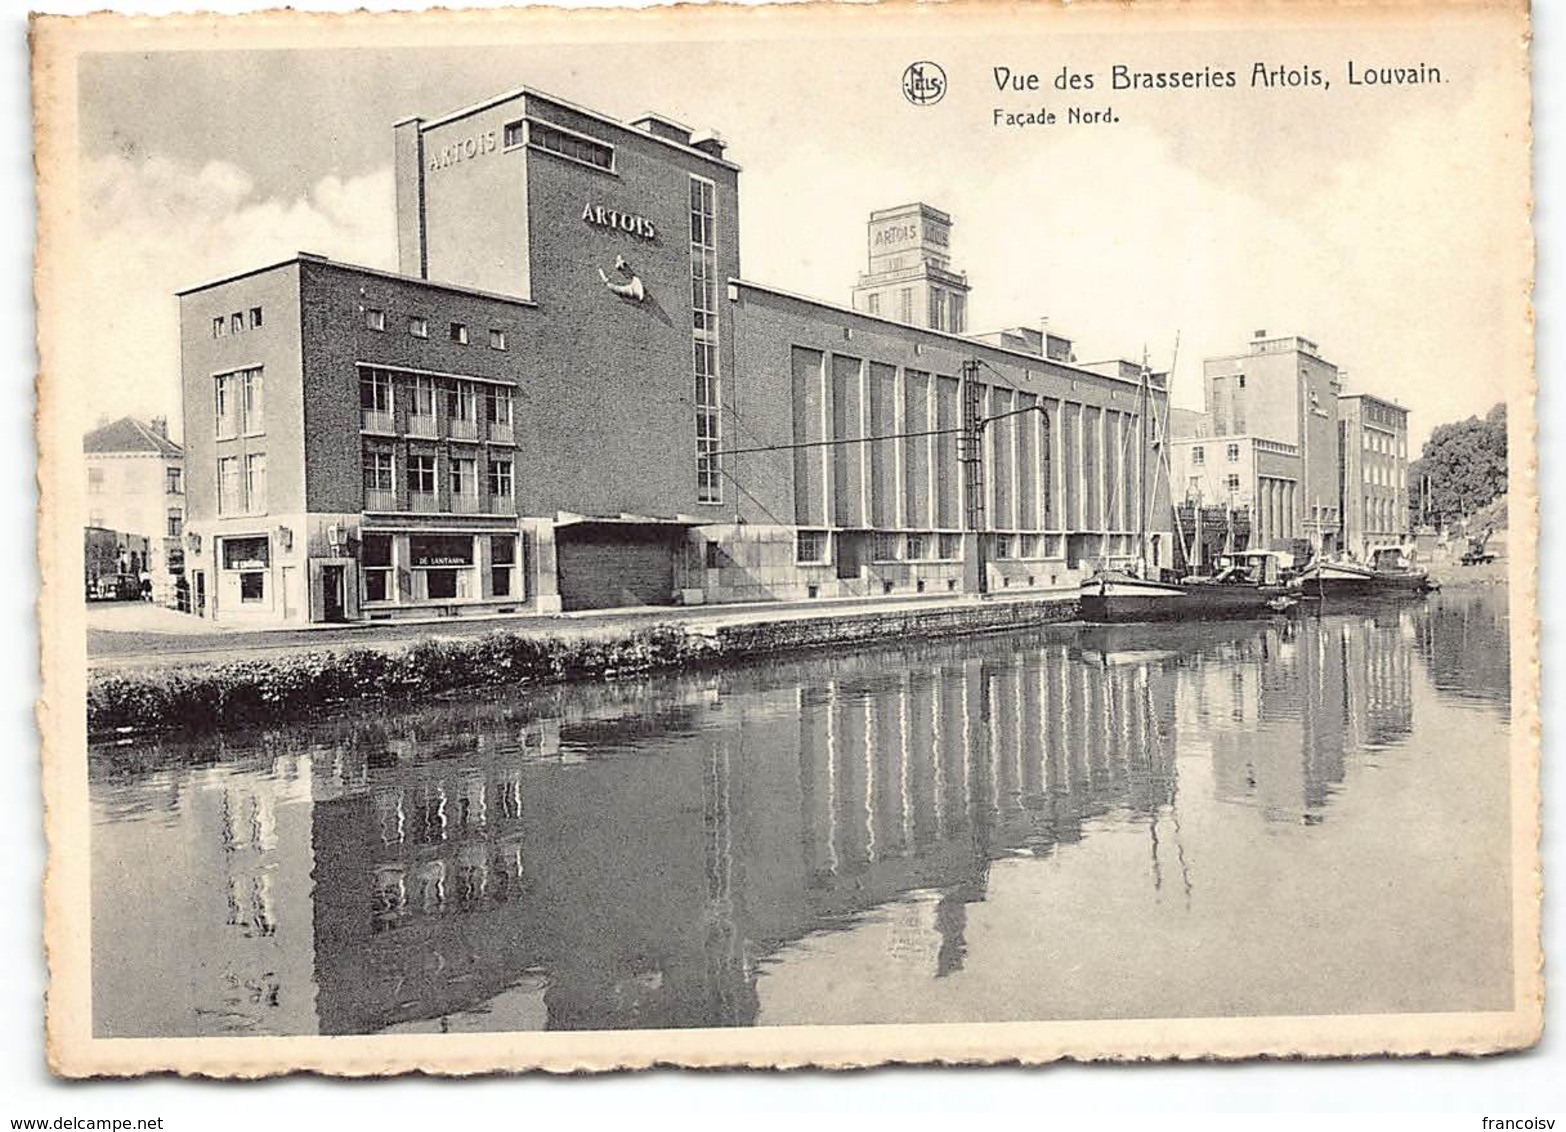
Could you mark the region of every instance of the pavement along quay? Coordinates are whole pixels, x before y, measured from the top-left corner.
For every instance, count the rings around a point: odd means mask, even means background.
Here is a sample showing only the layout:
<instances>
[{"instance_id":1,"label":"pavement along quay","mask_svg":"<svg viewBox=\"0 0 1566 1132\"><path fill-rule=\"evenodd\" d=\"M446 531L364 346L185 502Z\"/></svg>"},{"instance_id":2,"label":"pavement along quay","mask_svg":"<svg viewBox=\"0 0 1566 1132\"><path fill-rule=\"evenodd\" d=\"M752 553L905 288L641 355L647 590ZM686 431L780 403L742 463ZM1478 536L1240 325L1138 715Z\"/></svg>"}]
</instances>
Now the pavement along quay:
<instances>
[{"instance_id":1,"label":"pavement along quay","mask_svg":"<svg viewBox=\"0 0 1566 1132\"><path fill-rule=\"evenodd\" d=\"M689 607L645 607L539 616L512 616L286 628L221 628L187 615L143 605L95 606L88 613L88 665L95 672L197 667L253 659L271 659L354 650L402 651L425 640L459 640L494 633L572 641L609 641L658 626L675 626L718 643L724 656L740 657L778 651L875 643L905 637L926 637L999 631L1073 619L1077 610L1075 593L1019 598L1008 596L940 596Z\"/></svg>"}]
</instances>

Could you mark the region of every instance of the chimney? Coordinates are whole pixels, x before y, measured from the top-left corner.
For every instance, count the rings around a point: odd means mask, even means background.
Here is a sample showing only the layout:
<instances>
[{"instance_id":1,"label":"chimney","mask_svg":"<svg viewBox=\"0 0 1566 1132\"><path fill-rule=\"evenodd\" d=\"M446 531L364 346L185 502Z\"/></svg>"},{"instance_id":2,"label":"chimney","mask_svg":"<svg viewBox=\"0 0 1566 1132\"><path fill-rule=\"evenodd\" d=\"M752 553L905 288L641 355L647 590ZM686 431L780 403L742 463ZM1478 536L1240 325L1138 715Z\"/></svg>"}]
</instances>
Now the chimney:
<instances>
[{"instance_id":1,"label":"chimney","mask_svg":"<svg viewBox=\"0 0 1566 1132\"><path fill-rule=\"evenodd\" d=\"M160 437L167 439L168 435L168 424L166 416L155 416L151 419L150 426L152 431Z\"/></svg>"},{"instance_id":2,"label":"chimney","mask_svg":"<svg viewBox=\"0 0 1566 1132\"><path fill-rule=\"evenodd\" d=\"M726 141L718 134L714 132L696 139L691 143L694 148L714 158L722 159L726 148Z\"/></svg>"}]
</instances>

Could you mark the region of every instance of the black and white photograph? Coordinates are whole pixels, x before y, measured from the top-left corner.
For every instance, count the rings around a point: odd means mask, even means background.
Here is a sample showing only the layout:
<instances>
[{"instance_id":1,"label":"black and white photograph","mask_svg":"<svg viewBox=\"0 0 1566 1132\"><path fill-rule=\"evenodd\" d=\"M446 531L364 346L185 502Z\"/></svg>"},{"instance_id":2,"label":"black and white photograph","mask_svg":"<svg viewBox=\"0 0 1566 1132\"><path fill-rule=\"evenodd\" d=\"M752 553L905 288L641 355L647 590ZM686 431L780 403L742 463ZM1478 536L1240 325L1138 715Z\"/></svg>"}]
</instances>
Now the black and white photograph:
<instances>
[{"instance_id":1,"label":"black and white photograph","mask_svg":"<svg viewBox=\"0 0 1566 1132\"><path fill-rule=\"evenodd\" d=\"M48 804L49 1067L60 1076L410 1072L1494 1053L1536 1043L1541 1019L1537 583L1528 14L1526 4L837 6L35 19L44 786Z\"/></svg>"}]
</instances>

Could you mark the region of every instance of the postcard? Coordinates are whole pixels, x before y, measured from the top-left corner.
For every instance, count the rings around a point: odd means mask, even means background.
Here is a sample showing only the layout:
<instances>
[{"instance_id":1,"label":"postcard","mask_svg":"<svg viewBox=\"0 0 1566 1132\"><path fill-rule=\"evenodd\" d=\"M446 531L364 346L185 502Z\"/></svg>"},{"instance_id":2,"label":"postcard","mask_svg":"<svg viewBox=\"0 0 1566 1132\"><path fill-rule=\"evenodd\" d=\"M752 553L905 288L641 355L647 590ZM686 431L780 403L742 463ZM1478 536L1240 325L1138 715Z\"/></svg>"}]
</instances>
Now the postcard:
<instances>
[{"instance_id":1,"label":"postcard","mask_svg":"<svg viewBox=\"0 0 1566 1132\"><path fill-rule=\"evenodd\" d=\"M57 1075L479 1072L1490 1053L1530 1046L1542 1028L1529 20L1525 3L916 4L34 18L43 774L47 807L48 1061Z\"/></svg>"}]
</instances>

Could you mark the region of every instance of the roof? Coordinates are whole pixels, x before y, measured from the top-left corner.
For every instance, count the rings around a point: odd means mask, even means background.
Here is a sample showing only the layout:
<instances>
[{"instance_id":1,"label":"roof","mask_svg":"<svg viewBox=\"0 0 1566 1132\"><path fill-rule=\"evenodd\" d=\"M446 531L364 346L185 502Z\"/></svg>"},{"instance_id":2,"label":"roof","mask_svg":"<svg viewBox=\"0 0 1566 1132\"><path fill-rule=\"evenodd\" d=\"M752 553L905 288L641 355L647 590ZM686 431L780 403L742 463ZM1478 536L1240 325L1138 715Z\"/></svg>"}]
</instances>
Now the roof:
<instances>
[{"instance_id":1,"label":"roof","mask_svg":"<svg viewBox=\"0 0 1566 1132\"><path fill-rule=\"evenodd\" d=\"M130 416L126 416L98 427L87 433L83 439L83 451L89 454L149 453L170 457L183 457L183 447L154 430L149 424Z\"/></svg>"}]
</instances>

